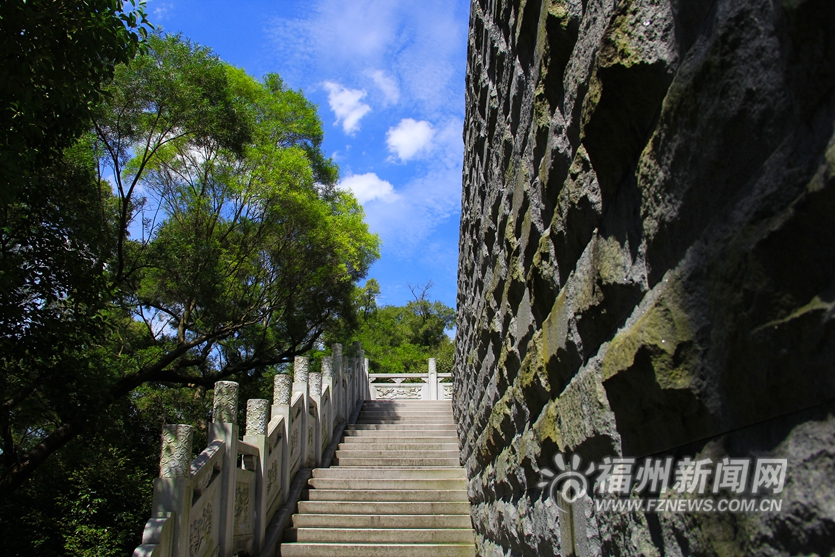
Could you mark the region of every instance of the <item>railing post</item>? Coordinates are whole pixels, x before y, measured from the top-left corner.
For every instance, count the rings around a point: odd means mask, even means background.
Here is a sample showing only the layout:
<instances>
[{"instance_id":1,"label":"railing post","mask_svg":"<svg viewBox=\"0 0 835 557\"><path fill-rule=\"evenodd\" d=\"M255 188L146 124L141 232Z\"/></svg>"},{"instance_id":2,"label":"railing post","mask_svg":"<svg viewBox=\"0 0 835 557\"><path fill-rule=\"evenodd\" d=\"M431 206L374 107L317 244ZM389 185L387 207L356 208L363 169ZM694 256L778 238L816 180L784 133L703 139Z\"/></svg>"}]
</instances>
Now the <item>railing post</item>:
<instances>
[{"instance_id":1,"label":"railing post","mask_svg":"<svg viewBox=\"0 0 835 557\"><path fill-rule=\"evenodd\" d=\"M265 480L267 449L266 442L270 408L268 399L249 399L247 403L246 426L244 442L257 447L259 451L258 460L258 467L256 471L255 494L254 509L255 507L253 549L256 554L260 553L263 548L266 527L267 497Z\"/></svg>"},{"instance_id":2,"label":"railing post","mask_svg":"<svg viewBox=\"0 0 835 557\"><path fill-rule=\"evenodd\" d=\"M360 391L358 395L358 399L365 400L369 398L368 392L369 390L367 372L367 363L364 350L360 349L358 353L358 357L360 366L360 374L359 387Z\"/></svg>"},{"instance_id":3,"label":"railing post","mask_svg":"<svg viewBox=\"0 0 835 557\"><path fill-rule=\"evenodd\" d=\"M438 378L436 368L436 358L429 358L428 363L428 372L429 396L430 400L438 400L439 398L438 391L439 387L438 382Z\"/></svg>"},{"instance_id":4,"label":"railing post","mask_svg":"<svg viewBox=\"0 0 835 557\"><path fill-rule=\"evenodd\" d=\"M342 345L338 343L332 344L333 371L334 383L336 386L334 390L334 406L336 410L337 420L343 422L347 421L344 410L344 404L345 394L342 369Z\"/></svg>"},{"instance_id":5,"label":"railing post","mask_svg":"<svg viewBox=\"0 0 835 557\"><path fill-rule=\"evenodd\" d=\"M306 357L296 356L294 360L293 370L294 374L293 393L299 392L303 394L302 412L300 416L301 421L300 450L301 460L300 467L309 466L309 453L310 449L309 430L310 425L309 406L310 402L309 393L309 382L308 360Z\"/></svg>"},{"instance_id":6,"label":"railing post","mask_svg":"<svg viewBox=\"0 0 835 557\"><path fill-rule=\"evenodd\" d=\"M238 384L230 381L218 381L214 387L214 400L212 422L210 426L209 437L210 441L221 440L226 445L221 478L220 521L219 544L221 557L228 557L232 555L234 548L234 520L238 441L237 411L238 397Z\"/></svg>"},{"instance_id":7,"label":"railing post","mask_svg":"<svg viewBox=\"0 0 835 557\"><path fill-rule=\"evenodd\" d=\"M309 383L310 397L315 406L315 415L311 417L313 421L312 425L313 433L313 449L312 453L315 466L319 466L321 462L321 444L322 406L322 374L318 372L311 372L309 375Z\"/></svg>"},{"instance_id":8,"label":"railing post","mask_svg":"<svg viewBox=\"0 0 835 557\"><path fill-rule=\"evenodd\" d=\"M366 391L366 392L363 398L365 400L371 400L371 392L370 369L370 361L365 357L363 361L364 363L363 367L364 371L364 379L363 379Z\"/></svg>"},{"instance_id":9,"label":"railing post","mask_svg":"<svg viewBox=\"0 0 835 557\"><path fill-rule=\"evenodd\" d=\"M337 394L335 388L333 365L333 356L325 356L322 360L322 391L329 390L330 394L330 412L327 419L326 429L328 433L328 438L325 443L329 442L337 420L336 414Z\"/></svg>"},{"instance_id":10,"label":"railing post","mask_svg":"<svg viewBox=\"0 0 835 557\"><path fill-rule=\"evenodd\" d=\"M274 377L274 384L273 403L271 411L272 419L279 418L283 418L284 429L283 440L284 446L282 452L282 459L280 463L280 477L282 497L282 503L286 500L289 491L290 479L289 475L290 471L290 460L288 440L290 433L289 427L290 423L290 407L292 392L292 378L287 374L279 374Z\"/></svg>"},{"instance_id":11,"label":"railing post","mask_svg":"<svg viewBox=\"0 0 835 557\"><path fill-rule=\"evenodd\" d=\"M357 404L361 396L361 370L364 357L361 357L362 351L361 342L357 341L353 343L355 356L353 358L353 371L354 387L352 390L352 397L350 407L350 413L352 414L356 410Z\"/></svg>"},{"instance_id":12,"label":"railing post","mask_svg":"<svg viewBox=\"0 0 835 557\"><path fill-rule=\"evenodd\" d=\"M161 442L160 473L154 484L154 490L152 504L152 517L160 518L170 516L169 521L173 522L171 530L171 554L177 557L185 557L189 555L189 535L188 528L193 495L190 474L190 466L193 438L193 429L190 425L168 424L162 427ZM164 550L162 555L169 555Z\"/></svg>"},{"instance_id":13,"label":"railing post","mask_svg":"<svg viewBox=\"0 0 835 557\"><path fill-rule=\"evenodd\" d=\"M353 387L353 363L352 358L345 358L345 360L342 368L342 372L344 383L344 393L343 410L346 422L350 419L352 410L351 406L351 402Z\"/></svg>"}]
</instances>

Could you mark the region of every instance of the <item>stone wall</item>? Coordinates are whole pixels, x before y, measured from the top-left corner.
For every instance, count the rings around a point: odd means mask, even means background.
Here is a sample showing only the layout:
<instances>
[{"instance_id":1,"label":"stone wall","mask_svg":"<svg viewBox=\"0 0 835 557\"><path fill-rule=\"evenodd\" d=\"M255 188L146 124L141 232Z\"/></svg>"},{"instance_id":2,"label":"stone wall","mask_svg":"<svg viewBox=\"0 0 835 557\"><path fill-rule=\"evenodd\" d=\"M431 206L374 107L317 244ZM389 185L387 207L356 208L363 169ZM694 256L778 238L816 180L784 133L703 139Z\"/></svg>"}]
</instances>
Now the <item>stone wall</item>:
<instances>
[{"instance_id":1,"label":"stone wall","mask_svg":"<svg viewBox=\"0 0 835 557\"><path fill-rule=\"evenodd\" d=\"M470 19L454 399L479 546L482 555L655 555L830 554L835 538L835 186L835 2L825 0L473 0ZM776 456L790 459L781 513L697 514L636 513L596 515L588 497L565 512L537 485L558 452L581 455L584 462L610 456Z\"/></svg>"}]
</instances>

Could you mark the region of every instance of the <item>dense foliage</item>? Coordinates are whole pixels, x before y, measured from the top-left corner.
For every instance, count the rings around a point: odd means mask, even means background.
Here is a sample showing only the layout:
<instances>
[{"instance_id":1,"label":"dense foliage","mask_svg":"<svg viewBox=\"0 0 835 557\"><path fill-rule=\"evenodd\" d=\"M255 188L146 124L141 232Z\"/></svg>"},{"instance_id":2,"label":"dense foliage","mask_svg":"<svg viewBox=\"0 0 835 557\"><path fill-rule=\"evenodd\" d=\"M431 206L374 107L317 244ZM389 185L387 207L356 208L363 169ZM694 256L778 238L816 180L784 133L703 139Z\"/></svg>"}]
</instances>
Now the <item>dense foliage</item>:
<instances>
[{"instance_id":1,"label":"dense foliage","mask_svg":"<svg viewBox=\"0 0 835 557\"><path fill-rule=\"evenodd\" d=\"M356 289L354 297L356 323L343 323L343 332L330 337L343 342L349 340L360 341L374 373L426 373L428 358L436 358L438 373L451 373L454 348L452 340L444 333L454 325L455 310L438 301L430 301L427 296L432 284L412 288L413 300L402 306L377 306L376 298L380 293L379 283L374 279L369 279L364 287Z\"/></svg>"},{"instance_id":2,"label":"dense foliage","mask_svg":"<svg viewBox=\"0 0 835 557\"><path fill-rule=\"evenodd\" d=\"M89 126L90 110L102 97L102 87L112 76L116 65L132 60L149 28L142 5L137 8L133 0L130 9L122 9L122 3L111 0L8 0L0 3L0 100L0 175L0 198L4 203L13 200L18 188L25 188L31 171L48 165L78 138Z\"/></svg>"},{"instance_id":3,"label":"dense foliage","mask_svg":"<svg viewBox=\"0 0 835 557\"><path fill-rule=\"evenodd\" d=\"M217 59L210 51L182 39L152 35L132 62L114 67L112 84L102 84L96 96L78 92L87 110L79 117L88 131L54 143L51 160L37 158L4 202L0 225L0 451L0 529L6 554L113 555L129 552L149 511L150 481L157 465L160 425L167 423L205 424L209 417L210 387L224 377L258 386L260 378L317 344L326 328L353 311L353 290L378 254L378 238L367 231L361 207L350 194L337 189L338 169L321 153L322 130L314 106L272 74L259 81ZM116 13L119 29L130 29L131 17ZM135 42L125 41L128 55L137 53ZM7 141L2 156L12 152ZM104 82L110 73L95 74Z\"/></svg>"}]
</instances>

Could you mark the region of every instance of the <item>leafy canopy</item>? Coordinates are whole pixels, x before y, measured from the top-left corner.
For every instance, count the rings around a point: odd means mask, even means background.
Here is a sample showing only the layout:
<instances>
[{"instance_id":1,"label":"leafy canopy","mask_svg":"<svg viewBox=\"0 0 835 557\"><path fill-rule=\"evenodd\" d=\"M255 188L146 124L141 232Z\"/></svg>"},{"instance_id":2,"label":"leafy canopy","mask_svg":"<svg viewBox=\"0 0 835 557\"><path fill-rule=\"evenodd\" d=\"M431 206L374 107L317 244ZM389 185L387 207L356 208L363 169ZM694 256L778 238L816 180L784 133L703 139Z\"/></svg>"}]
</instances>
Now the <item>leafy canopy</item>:
<instances>
[{"instance_id":1,"label":"leafy canopy","mask_svg":"<svg viewBox=\"0 0 835 557\"><path fill-rule=\"evenodd\" d=\"M445 332L453 326L455 315L454 310L438 301L429 301L428 296L432 283L410 287L414 298L404 306L377 306L376 299L380 292L379 283L373 278L367 281L364 287L357 287L354 292L354 321L343 322L343 329L333 336L343 342L351 339L360 341L374 373L418 373L426 371L428 358L436 358L438 371L444 373L450 372L452 366L453 344Z\"/></svg>"},{"instance_id":2,"label":"leafy canopy","mask_svg":"<svg viewBox=\"0 0 835 557\"><path fill-rule=\"evenodd\" d=\"M337 168L321 151L322 131L314 106L272 74L260 82L217 59L209 50L177 37L149 36L146 50L127 65L117 67L91 122L92 135L66 155L61 167L40 172L27 190L34 200L38 185L51 183L40 205L24 200L8 207L4 218L19 225L3 228L3 261L34 261L26 275L6 283L3 307L18 308L14 318L3 320L4 332L18 348L0 356L3 403L1 414L3 465L0 494L9 494L56 452L79 436L95 437L111 408L158 395L142 386L211 386L220 379L252 380L314 346L326 328L351 309L353 288L378 255L378 238L367 231L361 207L350 194L336 189ZM49 210L55 223L49 240L31 247L26 231ZM69 179L81 196L60 196ZM33 350L50 342L59 348L33 356ZM43 281L49 275L63 280Z\"/></svg>"}]
</instances>

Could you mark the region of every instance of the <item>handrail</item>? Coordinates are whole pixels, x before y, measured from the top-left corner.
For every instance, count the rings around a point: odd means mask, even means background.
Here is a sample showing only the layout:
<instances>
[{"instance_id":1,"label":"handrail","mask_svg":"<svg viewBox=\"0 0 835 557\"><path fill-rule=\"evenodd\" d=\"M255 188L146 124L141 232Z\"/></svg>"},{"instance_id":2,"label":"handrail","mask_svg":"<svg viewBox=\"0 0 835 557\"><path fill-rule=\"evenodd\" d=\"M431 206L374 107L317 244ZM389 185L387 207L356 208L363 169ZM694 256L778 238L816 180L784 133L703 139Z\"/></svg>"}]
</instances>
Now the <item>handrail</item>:
<instances>
[{"instance_id":1,"label":"handrail","mask_svg":"<svg viewBox=\"0 0 835 557\"><path fill-rule=\"evenodd\" d=\"M283 374L275 376L273 401L257 399L247 401L245 434L241 440L237 424L238 400L238 383L222 381L215 384L213 414L208 445L191 463L193 428L187 425L167 425L163 428L159 478L155 480L151 519L146 524L141 543L134 552L134 557L230 557L241 552L262 557L272 557L276 552L275 542L280 536L282 505L293 506L290 486L299 471L321 465L323 455L339 431L358 410L365 399L410 399L439 400L450 399L452 384L443 382L452 374L436 372L436 360L429 359L428 374L368 374L368 363L360 346L355 342L355 356L343 358L341 345L334 344L331 357L323 358L321 373L308 373L308 358L296 357L293 366L293 376ZM424 379L418 383L385 382L389 380L410 378Z\"/></svg>"},{"instance_id":2,"label":"handrail","mask_svg":"<svg viewBox=\"0 0 835 557\"><path fill-rule=\"evenodd\" d=\"M369 382L369 399L445 400L451 399L452 385L443 381L452 377L452 373L436 373L436 359L430 358L427 373L374 373L368 374ZM406 379L422 379L424 382L408 383L402 382Z\"/></svg>"},{"instance_id":3,"label":"handrail","mask_svg":"<svg viewBox=\"0 0 835 557\"><path fill-rule=\"evenodd\" d=\"M280 527L276 512L287 501L294 476L302 469L319 465L323 454L339 430L370 396L368 364L360 345L355 343L355 356L342 358L342 345L336 344L332 347L333 356L323 358L322 373L308 373L308 358L296 357L292 376L283 374L275 376L273 401L258 399L247 401L245 435L240 439L237 423L238 383L222 381L215 384L213 415L208 445L191 463L193 428L188 425L167 425L163 427L159 478L155 479L151 518L146 522L141 544L134 550L133 557L230 557L240 552L263 557L273 557L277 548L268 544Z\"/></svg>"}]
</instances>

